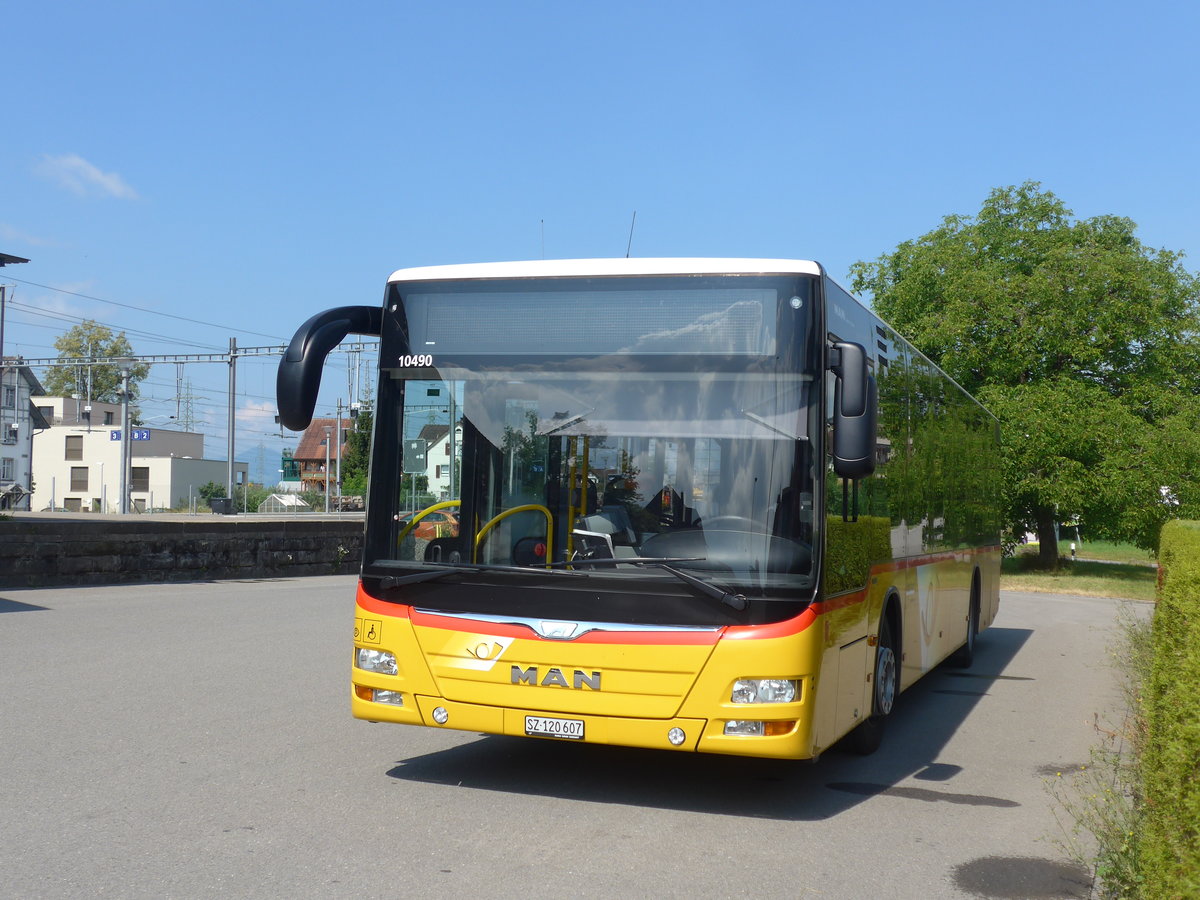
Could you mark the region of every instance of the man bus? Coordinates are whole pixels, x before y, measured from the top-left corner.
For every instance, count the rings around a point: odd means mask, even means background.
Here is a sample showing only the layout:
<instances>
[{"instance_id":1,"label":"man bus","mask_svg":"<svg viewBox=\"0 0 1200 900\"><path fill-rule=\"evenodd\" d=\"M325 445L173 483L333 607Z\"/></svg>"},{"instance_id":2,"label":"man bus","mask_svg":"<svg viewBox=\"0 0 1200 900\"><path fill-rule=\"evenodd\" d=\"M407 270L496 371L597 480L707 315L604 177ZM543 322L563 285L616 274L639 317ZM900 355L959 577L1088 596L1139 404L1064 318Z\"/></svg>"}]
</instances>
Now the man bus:
<instances>
[{"instance_id":1,"label":"man bus","mask_svg":"<svg viewBox=\"0 0 1200 900\"><path fill-rule=\"evenodd\" d=\"M969 664L978 634L996 616L1000 560L997 425L990 414L813 262L765 259L614 259L459 265L405 269L391 275L382 307L344 307L316 315L299 329L279 367L280 421L298 431L311 421L325 355L349 333L380 337L379 386L374 421L363 559L355 619L351 706L355 718L506 735L764 757L813 758L844 736L860 753L875 750L897 694L950 655Z\"/></svg>"}]
</instances>

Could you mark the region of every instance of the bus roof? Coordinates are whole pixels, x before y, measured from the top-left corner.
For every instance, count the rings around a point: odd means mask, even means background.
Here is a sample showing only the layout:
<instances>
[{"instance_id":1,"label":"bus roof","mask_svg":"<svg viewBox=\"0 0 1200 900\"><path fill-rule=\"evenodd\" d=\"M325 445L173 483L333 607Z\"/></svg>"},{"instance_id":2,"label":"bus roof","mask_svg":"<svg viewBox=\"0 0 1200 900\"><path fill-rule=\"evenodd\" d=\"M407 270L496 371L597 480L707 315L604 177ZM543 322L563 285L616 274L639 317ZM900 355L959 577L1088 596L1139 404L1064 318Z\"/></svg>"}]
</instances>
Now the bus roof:
<instances>
[{"instance_id":1,"label":"bus roof","mask_svg":"<svg viewBox=\"0 0 1200 900\"><path fill-rule=\"evenodd\" d=\"M785 259L719 258L609 258L605 259L575 259L480 263L419 267L396 270L388 282L506 278L532 278L663 275L724 274L792 274L821 275L821 266L813 261Z\"/></svg>"}]
</instances>

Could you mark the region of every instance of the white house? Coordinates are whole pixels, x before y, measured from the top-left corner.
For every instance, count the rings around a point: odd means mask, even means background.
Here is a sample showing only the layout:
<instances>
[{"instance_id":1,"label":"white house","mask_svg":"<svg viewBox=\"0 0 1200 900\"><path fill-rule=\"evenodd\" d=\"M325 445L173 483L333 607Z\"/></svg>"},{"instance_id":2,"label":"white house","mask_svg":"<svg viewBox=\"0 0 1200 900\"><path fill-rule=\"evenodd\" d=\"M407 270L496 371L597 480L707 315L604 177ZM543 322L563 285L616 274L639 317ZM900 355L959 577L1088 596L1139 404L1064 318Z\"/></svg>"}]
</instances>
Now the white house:
<instances>
[{"instance_id":1,"label":"white house","mask_svg":"<svg viewBox=\"0 0 1200 900\"><path fill-rule=\"evenodd\" d=\"M30 368L19 360L5 359L0 361L0 509L30 509L33 486L32 461L34 432L47 426L38 409L31 401L31 397L43 394L42 387Z\"/></svg>"},{"instance_id":2,"label":"white house","mask_svg":"<svg viewBox=\"0 0 1200 900\"><path fill-rule=\"evenodd\" d=\"M426 474L428 478L428 491L434 496L440 499L447 499L451 493L451 470L460 464L462 441L462 426L460 421L456 426L453 467L452 468L450 433L448 425L440 424L425 425L418 436L427 442L426 457Z\"/></svg>"},{"instance_id":3,"label":"white house","mask_svg":"<svg viewBox=\"0 0 1200 900\"><path fill-rule=\"evenodd\" d=\"M33 444L33 510L60 509L71 511L116 512L120 507L121 434L119 405L94 401L89 405L72 398L38 397L37 406L50 427L38 433ZM190 505L201 487L211 482L224 485L227 477L227 461L204 459L204 435L197 433L135 426L131 429L130 510L144 511ZM246 484L248 464L235 461L235 482Z\"/></svg>"}]
</instances>

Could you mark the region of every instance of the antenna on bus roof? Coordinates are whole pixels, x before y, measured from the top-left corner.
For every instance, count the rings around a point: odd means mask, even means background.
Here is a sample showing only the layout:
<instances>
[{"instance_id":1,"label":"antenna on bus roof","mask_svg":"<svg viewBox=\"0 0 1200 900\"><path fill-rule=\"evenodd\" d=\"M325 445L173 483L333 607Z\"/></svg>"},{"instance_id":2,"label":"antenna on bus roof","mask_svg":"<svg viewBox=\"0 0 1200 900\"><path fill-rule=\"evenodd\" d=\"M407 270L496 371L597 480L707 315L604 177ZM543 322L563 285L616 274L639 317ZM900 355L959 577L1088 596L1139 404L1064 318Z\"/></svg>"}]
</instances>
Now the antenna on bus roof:
<instances>
[{"instance_id":1,"label":"antenna on bus roof","mask_svg":"<svg viewBox=\"0 0 1200 900\"><path fill-rule=\"evenodd\" d=\"M541 258L545 260L545 251L544 228L544 217L540 221L541 245Z\"/></svg>"},{"instance_id":2,"label":"antenna on bus roof","mask_svg":"<svg viewBox=\"0 0 1200 900\"><path fill-rule=\"evenodd\" d=\"M636 210L634 210L632 218L631 225L627 247L626 258L629 258L635 223L636 225Z\"/></svg>"}]
</instances>

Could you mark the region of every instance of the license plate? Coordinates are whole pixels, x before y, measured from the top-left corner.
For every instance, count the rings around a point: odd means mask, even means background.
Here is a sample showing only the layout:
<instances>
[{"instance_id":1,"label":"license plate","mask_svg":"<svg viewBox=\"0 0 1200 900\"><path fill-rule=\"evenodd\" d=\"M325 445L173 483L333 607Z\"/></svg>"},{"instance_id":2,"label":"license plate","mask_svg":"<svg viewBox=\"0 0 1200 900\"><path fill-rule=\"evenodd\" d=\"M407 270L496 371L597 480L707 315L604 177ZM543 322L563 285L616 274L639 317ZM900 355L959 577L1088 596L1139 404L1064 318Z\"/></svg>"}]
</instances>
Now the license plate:
<instances>
[{"instance_id":1,"label":"license plate","mask_svg":"<svg viewBox=\"0 0 1200 900\"><path fill-rule=\"evenodd\" d=\"M525 733L529 736L540 736L582 740L584 736L584 720L550 718L534 716L525 716Z\"/></svg>"}]
</instances>

